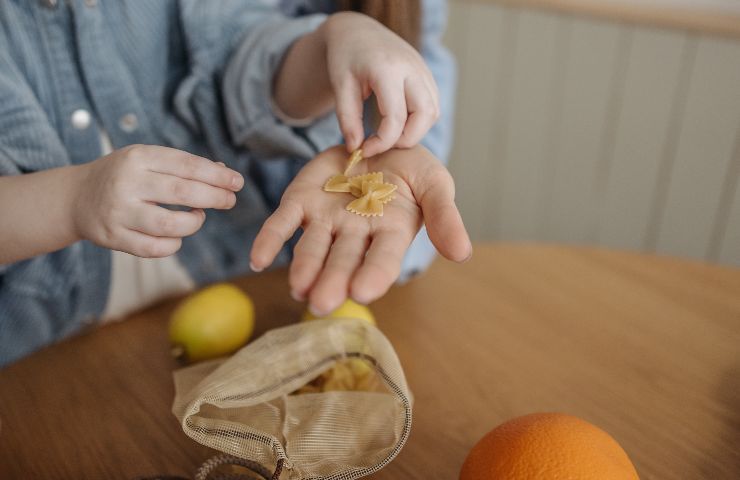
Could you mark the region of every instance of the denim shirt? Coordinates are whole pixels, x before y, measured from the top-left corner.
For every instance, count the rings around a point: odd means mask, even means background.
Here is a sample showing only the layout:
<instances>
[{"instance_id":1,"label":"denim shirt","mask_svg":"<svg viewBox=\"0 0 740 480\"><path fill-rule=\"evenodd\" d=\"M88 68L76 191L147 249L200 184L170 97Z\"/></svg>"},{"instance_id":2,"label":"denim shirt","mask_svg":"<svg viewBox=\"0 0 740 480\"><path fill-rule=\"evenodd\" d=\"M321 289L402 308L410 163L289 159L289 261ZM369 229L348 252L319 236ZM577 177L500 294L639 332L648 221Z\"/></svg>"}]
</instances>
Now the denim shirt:
<instances>
[{"instance_id":1,"label":"denim shirt","mask_svg":"<svg viewBox=\"0 0 740 480\"><path fill-rule=\"evenodd\" d=\"M0 2L0 175L12 175L89 162L101 156L100 133L106 133L115 149L136 143L170 146L220 161L245 174L245 186L237 196L237 205L231 211L210 211L200 232L184 239L178 257L198 285L248 273L249 252L255 235L300 167L318 152L342 141L335 116L329 115L299 129L282 123L272 110L271 79L285 52L295 40L318 27L332 8L327 1L207 0L97 0L4 0ZM110 284L111 252L83 240L56 252L0 267L0 366L92 324L105 308ZM425 3L423 53L440 85L444 116L423 142L443 160L449 151L454 73L452 59L440 43L445 13L443 0L429 0ZM427 237L421 232L404 261L404 275L424 269L434 255ZM291 258L287 247L275 262L282 265Z\"/></svg>"}]
</instances>

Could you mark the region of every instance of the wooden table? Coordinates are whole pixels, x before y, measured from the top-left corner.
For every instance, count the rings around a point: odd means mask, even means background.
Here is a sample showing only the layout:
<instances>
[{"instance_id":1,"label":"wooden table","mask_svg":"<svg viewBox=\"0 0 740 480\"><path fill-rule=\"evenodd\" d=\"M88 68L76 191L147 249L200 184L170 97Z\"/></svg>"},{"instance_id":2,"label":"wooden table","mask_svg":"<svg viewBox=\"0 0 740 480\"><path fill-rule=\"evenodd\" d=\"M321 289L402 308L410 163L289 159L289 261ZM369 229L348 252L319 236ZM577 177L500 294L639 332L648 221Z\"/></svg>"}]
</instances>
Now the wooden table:
<instances>
[{"instance_id":1,"label":"wooden table","mask_svg":"<svg viewBox=\"0 0 740 480\"><path fill-rule=\"evenodd\" d=\"M395 345L415 396L414 423L409 441L399 457L373 479L455 479L468 450L490 428L509 418L535 411L562 411L582 417L610 432L626 449L643 479L740 479L740 271L687 261L592 249L525 245L478 245L472 261L462 266L438 261L425 276L392 290L372 307L382 329ZM60 343L0 371L0 479L128 479L159 474L192 475L199 464L214 453L185 437L170 411L173 394L171 372L177 365L169 356L165 328L174 300L136 315L130 319ZM289 299L285 270L237 281L257 302L258 333L296 321L303 307Z\"/></svg>"}]
</instances>

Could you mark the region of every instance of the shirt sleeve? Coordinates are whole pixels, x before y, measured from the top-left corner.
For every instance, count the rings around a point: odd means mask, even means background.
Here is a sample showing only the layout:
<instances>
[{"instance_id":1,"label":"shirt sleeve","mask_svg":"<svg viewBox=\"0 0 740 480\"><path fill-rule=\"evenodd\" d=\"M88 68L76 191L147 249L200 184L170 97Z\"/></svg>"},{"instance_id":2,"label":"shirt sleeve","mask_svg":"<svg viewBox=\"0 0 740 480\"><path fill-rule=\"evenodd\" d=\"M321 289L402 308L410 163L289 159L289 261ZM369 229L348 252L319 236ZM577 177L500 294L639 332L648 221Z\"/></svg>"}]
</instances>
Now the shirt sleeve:
<instances>
[{"instance_id":1,"label":"shirt sleeve","mask_svg":"<svg viewBox=\"0 0 740 480\"><path fill-rule=\"evenodd\" d=\"M306 126L290 126L280 120L272 107L272 78L283 57L294 41L317 28L325 18L323 13L295 19L285 17L273 3L262 0L179 0L180 22L189 62L188 75L179 83L174 96L174 108L179 118L193 131L208 132L213 126L204 124L204 111L222 111L222 117L206 119L224 123L223 139L236 147L245 147L251 152L268 156L289 155L311 158L317 150L309 130L326 122L326 116Z\"/></svg>"},{"instance_id":2,"label":"shirt sleeve","mask_svg":"<svg viewBox=\"0 0 740 480\"><path fill-rule=\"evenodd\" d=\"M0 175L12 175L33 172L68 165L70 160L63 144L46 113L15 63L6 52L0 51Z\"/></svg>"},{"instance_id":3,"label":"shirt sleeve","mask_svg":"<svg viewBox=\"0 0 740 480\"><path fill-rule=\"evenodd\" d=\"M439 89L440 99L440 117L424 138L421 143L446 164L448 159L452 144L454 126L453 126L456 83L456 66L454 58L447 48L443 44L442 39L446 26L448 13L446 0L422 0L422 23L421 54L430 69Z\"/></svg>"},{"instance_id":4,"label":"shirt sleeve","mask_svg":"<svg viewBox=\"0 0 740 480\"><path fill-rule=\"evenodd\" d=\"M307 122L295 122L281 114L274 105L272 86L274 76L290 46L301 37L315 30L326 18L322 13L294 18L289 18L277 13L267 18L265 22L245 36L229 62L222 85L226 119L231 137L236 145L245 146L256 153L269 156L282 155L293 155L304 158L312 158L319 150L329 146L315 144L312 130L321 131L329 116Z\"/></svg>"},{"instance_id":5,"label":"shirt sleeve","mask_svg":"<svg viewBox=\"0 0 740 480\"><path fill-rule=\"evenodd\" d=\"M25 78L7 52L0 50L0 176L17 175L63 166L69 164L68 155L58 135ZM0 268L0 276L9 269L15 264L2 264ZM4 205L3 208L13 208L13 205Z\"/></svg>"}]
</instances>

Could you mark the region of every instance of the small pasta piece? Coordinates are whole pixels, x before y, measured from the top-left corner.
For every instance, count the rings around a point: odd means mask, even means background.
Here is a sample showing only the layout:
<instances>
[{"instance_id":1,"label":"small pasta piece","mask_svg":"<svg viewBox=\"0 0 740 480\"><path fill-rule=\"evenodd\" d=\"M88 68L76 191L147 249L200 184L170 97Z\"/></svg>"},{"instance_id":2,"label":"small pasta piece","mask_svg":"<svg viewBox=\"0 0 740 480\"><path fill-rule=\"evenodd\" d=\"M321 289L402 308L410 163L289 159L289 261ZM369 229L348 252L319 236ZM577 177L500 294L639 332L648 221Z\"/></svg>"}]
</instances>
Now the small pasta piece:
<instances>
[{"instance_id":1,"label":"small pasta piece","mask_svg":"<svg viewBox=\"0 0 740 480\"><path fill-rule=\"evenodd\" d=\"M372 182L376 182L383 183L383 176L382 172L372 172L370 173L355 176L348 179L350 193L356 197L359 197L363 195L362 187L363 183L367 181Z\"/></svg>"},{"instance_id":2,"label":"small pasta piece","mask_svg":"<svg viewBox=\"0 0 740 480\"><path fill-rule=\"evenodd\" d=\"M383 216L383 203L368 196L364 196L349 203L346 207L347 210L358 215L370 217L375 216Z\"/></svg>"},{"instance_id":3,"label":"small pasta piece","mask_svg":"<svg viewBox=\"0 0 740 480\"><path fill-rule=\"evenodd\" d=\"M383 172L374 172L348 177L350 171L362 158L362 149L357 149L351 155L344 173L335 174L327 180L324 186L325 191L333 193L350 193L357 199L352 201L346 206L346 210L362 216L383 216L383 205L393 200L397 185L383 182Z\"/></svg>"},{"instance_id":4,"label":"small pasta piece","mask_svg":"<svg viewBox=\"0 0 740 480\"><path fill-rule=\"evenodd\" d=\"M342 174L336 174L330 178L324 185L324 189L326 192L339 193L351 192L351 185L348 180L346 176Z\"/></svg>"},{"instance_id":5,"label":"small pasta piece","mask_svg":"<svg viewBox=\"0 0 740 480\"><path fill-rule=\"evenodd\" d=\"M348 176L351 170L359 161L363 159L363 153L362 149L356 149L349 157L347 166L344 171L344 176Z\"/></svg>"}]
</instances>

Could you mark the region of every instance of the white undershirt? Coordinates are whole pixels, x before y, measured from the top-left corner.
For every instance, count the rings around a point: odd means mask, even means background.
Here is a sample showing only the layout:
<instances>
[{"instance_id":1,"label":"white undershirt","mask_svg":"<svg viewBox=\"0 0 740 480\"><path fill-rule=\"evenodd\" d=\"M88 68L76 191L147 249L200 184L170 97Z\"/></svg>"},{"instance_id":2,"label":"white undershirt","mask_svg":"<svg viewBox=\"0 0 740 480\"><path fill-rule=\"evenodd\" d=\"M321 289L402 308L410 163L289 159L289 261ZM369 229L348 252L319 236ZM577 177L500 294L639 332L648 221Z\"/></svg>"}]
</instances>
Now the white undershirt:
<instances>
[{"instance_id":1,"label":"white undershirt","mask_svg":"<svg viewBox=\"0 0 740 480\"><path fill-rule=\"evenodd\" d=\"M142 258L123 252L112 250L112 257L110 287L109 294L106 306L101 318L101 322L107 322L121 319L137 310L153 304L162 299L191 291L195 288L195 283L175 255L163 258ZM108 137L104 132L101 136L101 143L104 156L112 151L112 146Z\"/></svg>"}]
</instances>

